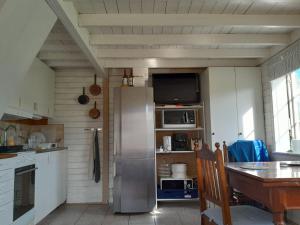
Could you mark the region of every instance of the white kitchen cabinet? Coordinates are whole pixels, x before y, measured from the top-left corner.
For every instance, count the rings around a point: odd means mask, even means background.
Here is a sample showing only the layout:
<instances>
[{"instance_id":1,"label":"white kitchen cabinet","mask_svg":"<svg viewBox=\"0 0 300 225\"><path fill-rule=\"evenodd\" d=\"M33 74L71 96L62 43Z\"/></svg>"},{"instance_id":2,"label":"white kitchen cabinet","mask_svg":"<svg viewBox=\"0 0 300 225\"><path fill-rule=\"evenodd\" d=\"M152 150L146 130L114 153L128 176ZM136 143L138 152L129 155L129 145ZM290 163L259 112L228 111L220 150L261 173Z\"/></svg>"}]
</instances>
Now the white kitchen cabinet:
<instances>
[{"instance_id":1,"label":"white kitchen cabinet","mask_svg":"<svg viewBox=\"0 0 300 225\"><path fill-rule=\"evenodd\" d=\"M10 97L9 104L9 109L5 110L9 113L21 116L36 115L47 117L53 117L54 100L55 90L54 92L55 80L55 72L46 65L38 59L35 59L29 70L23 80L21 87L17 90L15 96Z\"/></svg>"},{"instance_id":2,"label":"white kitchen cabinet","mask_svg":"<svg viewBox=\"0 0 300 225\"><path fill-rule=\"evenodd\" d=\"M50 171L49 153L42 153L36 155L36 166L38 169L36 172L35 194L35 220L37 224L40 221L49 214L49 209L48 202L51 197L49 194L50 189L50 181L49 177Z\"/></svg>"},{"instance_id":3,"label":"white kitchen cabinet","mask_svg":"<svg viewBox=\"0 0 300 225\"><path fill-rule=\"evenodd\" d=\"M261 75L261 71L259 67L235 67L236 77L236 84L238 119L238 124L239 138L249 140L256 139L254 138L264 139L264 128L263 105Z\"/></svg>"},{"instance_id":4,"label":"white kitchen cabinet","mask_svg":"<svg viewBox=\"0 0 300 225\"><path fill-rule=\"evenodd\" d=\"M14 159L4 159L0 160L0 219L0 225L7 225L12 224L13 220L13 203L14 193L13 195L14 187L14 171L13 169Z\"/></svg>"},{"instance_id":5,"label":"white kitchen cabinet","mask_svg":"<svg viewBox=\"0 0 300 225\"><path fill-rule=\"evenodd\" d=\"M264 129L263 110L262 99L261 76L260 68L254 67L209 67L202 75L202 97L206 107L206 114L207 142L211 144L224 141L230 144L239 139L244 139L248 140L257 139L264 139Z\"/></svg>"},{"instance_id":6,"label":"white kitchen cabinet","mask_svg":"<svg viewBox=\"0 0 300 225\"><path fill-rule=\"evenodd\" d=\"M38 169L36 173L35 211L35 222L36 224L40 221L61 204L66 201L66 188L67 180L66 176L67 172L66 169L67 157L67 153L66 149L61 151L57 151L42 153L37 154L36 160Z\"/></svg>"}]
</instances>

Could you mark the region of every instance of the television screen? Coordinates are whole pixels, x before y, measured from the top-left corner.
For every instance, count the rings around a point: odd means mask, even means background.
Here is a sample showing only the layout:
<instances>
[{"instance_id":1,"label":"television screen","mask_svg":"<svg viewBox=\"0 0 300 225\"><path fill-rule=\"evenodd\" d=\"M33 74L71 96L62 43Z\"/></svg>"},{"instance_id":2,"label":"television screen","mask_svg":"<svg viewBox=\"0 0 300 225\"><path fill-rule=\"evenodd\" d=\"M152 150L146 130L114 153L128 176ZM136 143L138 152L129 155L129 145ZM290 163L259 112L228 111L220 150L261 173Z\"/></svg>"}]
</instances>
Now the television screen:
<instances>
[{"instance_id":1,"label":"television screen","mask_svg":"<svg viewBox=\"0 0 300 225\"><path fill-rule=\"evenodd\" d=\"M157 104L194 104L200 102L200 86L199 75L197 74L185 73L187 74L153 74L154 101Z\"/></svg>"}]
</instances>

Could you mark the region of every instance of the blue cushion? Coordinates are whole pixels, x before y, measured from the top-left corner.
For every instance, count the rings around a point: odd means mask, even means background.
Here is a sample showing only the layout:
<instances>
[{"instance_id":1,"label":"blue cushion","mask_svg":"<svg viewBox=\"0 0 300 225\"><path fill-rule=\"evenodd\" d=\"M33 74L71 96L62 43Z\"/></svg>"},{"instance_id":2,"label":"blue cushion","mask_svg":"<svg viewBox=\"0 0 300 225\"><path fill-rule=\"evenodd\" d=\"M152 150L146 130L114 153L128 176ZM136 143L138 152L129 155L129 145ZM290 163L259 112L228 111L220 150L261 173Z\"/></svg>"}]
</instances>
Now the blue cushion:
<instances>
[{"instance_id":1,"label":"blue cushion","mask_svg":"<svg viewBox=\"0 0 300 225\"><path fill-rule=\"evenodd\" d=\"M233 161L242 162L259 162L270 161L267 148L266 147L265 143L261 140L255 140L251 141L245 140L238 140L233 144L228 147L228 151L229 155L230 156L235 160Z\"/></svg>"},{"instance_id":2,"label":"blue cushion","mask_svg":"<svg viewBox=\"0 0 300 225\"><path fill-rule=\"evenodd\" d=\"M233 225L274 225L272 221L273 219L272 214L263 210L257 208L252 206L245 205L241 205L239 206L234 206L230 207L232 222ZM214 220L218 225L223 225L223 222L221 208L217 207L218 208L209 208L205 211L203 213L208 216L210 220Z\"/></svg>"}]
</instances>

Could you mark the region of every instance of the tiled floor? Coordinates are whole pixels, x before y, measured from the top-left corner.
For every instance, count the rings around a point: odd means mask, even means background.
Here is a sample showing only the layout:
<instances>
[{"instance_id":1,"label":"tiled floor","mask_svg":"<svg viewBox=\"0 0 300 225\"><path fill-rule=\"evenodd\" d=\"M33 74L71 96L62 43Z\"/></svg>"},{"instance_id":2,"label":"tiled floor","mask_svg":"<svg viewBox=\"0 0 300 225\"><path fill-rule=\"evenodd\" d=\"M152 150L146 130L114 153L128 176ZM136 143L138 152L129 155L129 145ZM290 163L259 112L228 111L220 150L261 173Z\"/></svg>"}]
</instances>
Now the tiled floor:
<instances>
[{"instance_id":1,"label":"tiled floor","mask_svg":"<svg viewBox=\"0 0 300 225\"><path fill-rule=\"evenodd\" d=\"M107 206L99 205L75 204L61 206L44 219L39 225L200 225L200 215L198 203L160 203L158 210L155 214L145 213L147 214L133 214L127 215L113 214L111 209Z\"/></svg>"}]
</instances>

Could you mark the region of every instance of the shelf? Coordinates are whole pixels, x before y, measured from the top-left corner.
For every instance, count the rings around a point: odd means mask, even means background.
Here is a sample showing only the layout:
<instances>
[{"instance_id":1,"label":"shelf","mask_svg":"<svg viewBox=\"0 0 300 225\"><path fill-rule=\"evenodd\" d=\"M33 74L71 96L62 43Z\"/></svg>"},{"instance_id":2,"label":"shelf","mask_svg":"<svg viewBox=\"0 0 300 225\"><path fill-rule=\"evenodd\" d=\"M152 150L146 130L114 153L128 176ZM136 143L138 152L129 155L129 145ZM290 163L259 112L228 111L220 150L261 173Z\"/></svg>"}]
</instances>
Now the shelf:
<instances>
[{"instance_id":1,"label":"shelf","mask_svg":"<svg viewBox=\"0 0 300 225\"><path fill-rule=\"evenodd\" d=\"M198 198L188 198L190 199L187 198L185 199L157 199L157 202L172 202L179 201L177 202L188 201L197 201L200 199Z\"/></svg>"},{"instance_id":2,"label":"shelf","mask_svg":"<svg viewBox=\"0 0 300 225\"><path fill-rule=\"evenodd\" d=\"M186 154L195 153L195 151L170 151L166 152L156 152L156 154Z\"/></svg>"},{"instance_id":3,"label":"shelf","mask_svg":"<svg viewBox=\"0 0 300 225\"><path fill-rule=\"evenodd\" d=\"M162 106L158 105L154 107L156 108L154 109L158 110L173 109L180 109L178 110L183 109L203 109L203 105L199 105L183 106L170 105L166 105Z\"/></svg>"},{"instance_id":4,"label":"shelf","mask_svg":"<svg viewBox=\"0 0 300 225\"><path fill-rule=\"evenodd\" d=\"M199 131L204 130L204 128L156 128L155 131Z\"/></svg>"}]
</instances>

